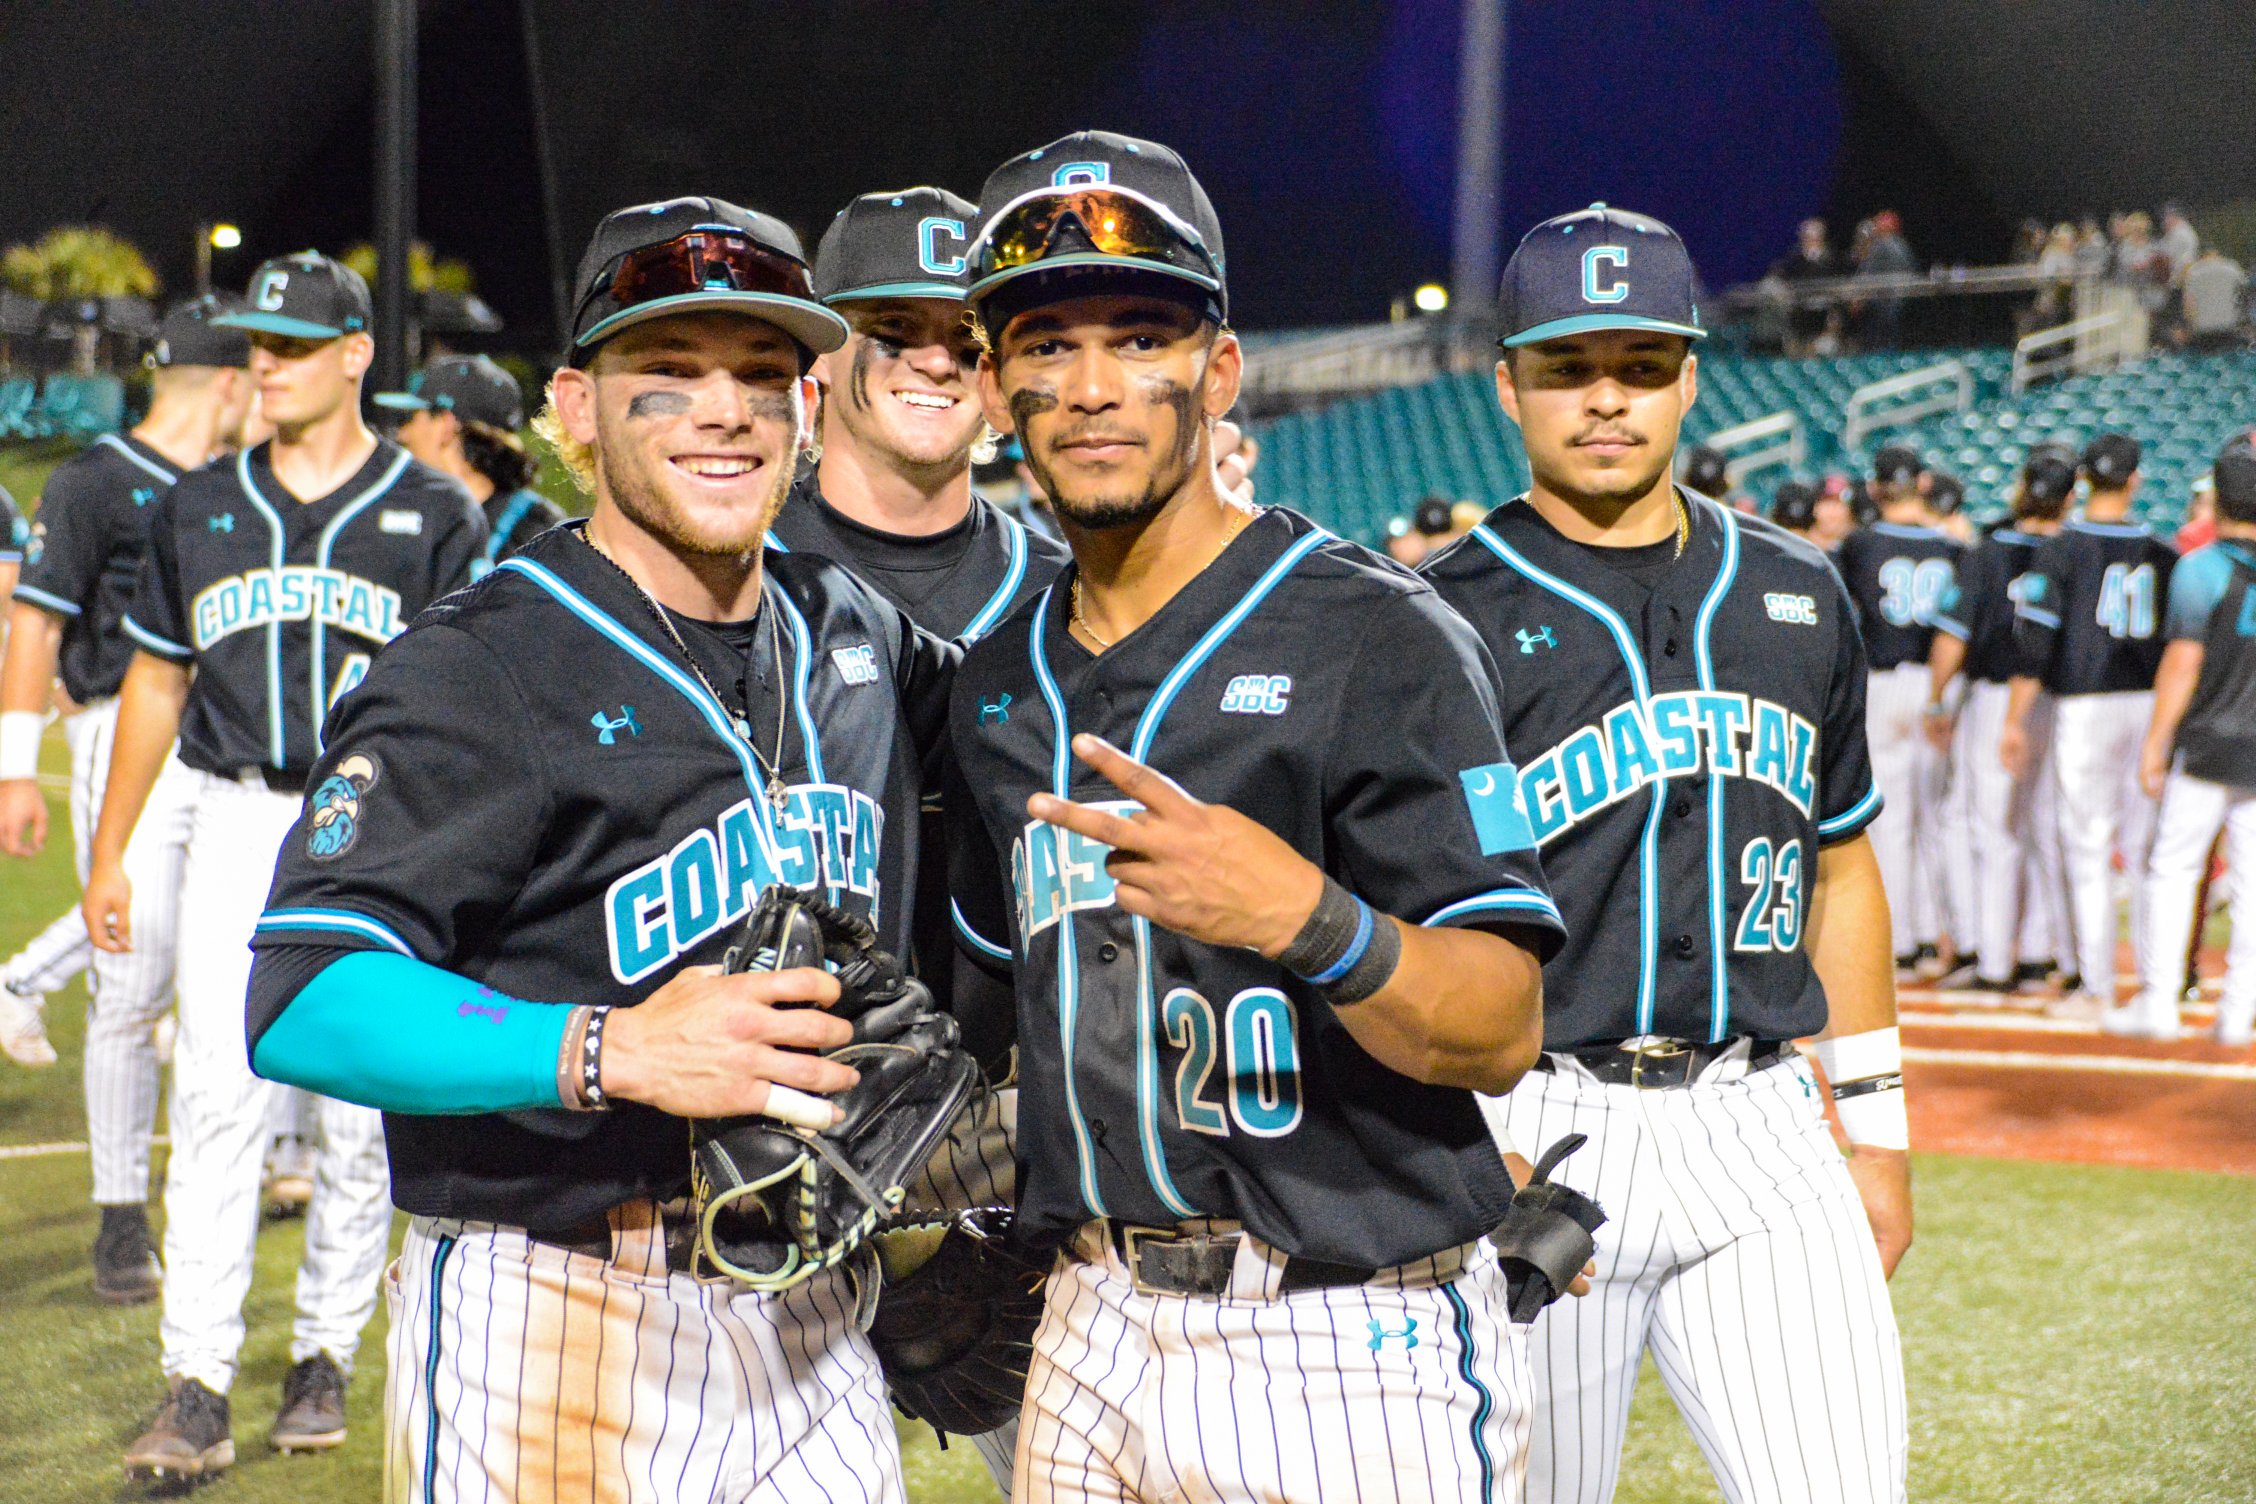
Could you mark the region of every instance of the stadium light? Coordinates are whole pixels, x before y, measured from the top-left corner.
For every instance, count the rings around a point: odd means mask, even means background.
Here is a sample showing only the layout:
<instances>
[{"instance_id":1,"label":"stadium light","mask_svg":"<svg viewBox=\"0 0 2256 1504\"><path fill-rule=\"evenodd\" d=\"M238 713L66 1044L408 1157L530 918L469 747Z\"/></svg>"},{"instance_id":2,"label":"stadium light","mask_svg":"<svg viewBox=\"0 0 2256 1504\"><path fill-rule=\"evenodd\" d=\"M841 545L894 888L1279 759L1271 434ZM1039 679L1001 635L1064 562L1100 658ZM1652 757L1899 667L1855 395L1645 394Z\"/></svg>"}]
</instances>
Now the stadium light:
<instances>
[{"instance_id":1,"label":"stadium light","mask_svg":"<svg viewBox=\"0 0 2256 1504\"><path fill-rule=\"evenodd\" d=\"M1449 296L1446 288L1438 284L1428 283L1418 287L1413 294L1413 301L1418 310L1425 313L1438 313L1446 310L1449 302Z\"/></svg>"},{"instance_id":2,"label":"stadium light","mask_svg":"<svg viewBox=\"0 0 2256 1504\"><path fill-rule=\"evenodd\" d=\"M214 249L229 250L238 248L242 242L242 235L239 227L229 223L218 223L211 226L209 233L209 243Z\"/></svg>"}]
</instances>

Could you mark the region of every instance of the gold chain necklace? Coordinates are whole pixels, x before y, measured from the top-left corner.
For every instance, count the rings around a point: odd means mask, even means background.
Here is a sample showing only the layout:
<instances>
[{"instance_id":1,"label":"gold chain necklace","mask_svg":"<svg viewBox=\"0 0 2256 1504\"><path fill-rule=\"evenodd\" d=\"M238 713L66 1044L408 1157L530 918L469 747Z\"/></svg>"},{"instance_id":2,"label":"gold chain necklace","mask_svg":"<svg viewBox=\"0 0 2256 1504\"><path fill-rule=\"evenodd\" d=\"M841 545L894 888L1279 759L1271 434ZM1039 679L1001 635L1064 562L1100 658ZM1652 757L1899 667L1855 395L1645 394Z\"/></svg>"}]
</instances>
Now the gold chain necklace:
<instances>
[{"instance_id":1,"label":"gold chain necklace","mask_svg":"<svg viewBox=\"0 0 2256 1504\"><path fill-rule=\"evenodd\" d=\"M1690 524L1689 513L1681 495L1672 490L1672 500L1676 515L1676 545L1673 557L1677 559L1681 558L1688 544L1690 532Z\"/></svg>"},{"instance_id":2,"label":"gold chain necklace","mask_svg":"<svg viewBox=\"0 0 2256 1504\"><path fill-rule=\"evenodd\" d=\"M1070 620L1103 648L1109 650L1115 643L1097 632L1085 616L1082 605L1082 576L1077 569L1070 589ZM1220 552L1226 549L1247 526L1267 509L1260 507L1241 509L1230 503L1239 514L1224 536Z\"/></svg>"}]
</instances>

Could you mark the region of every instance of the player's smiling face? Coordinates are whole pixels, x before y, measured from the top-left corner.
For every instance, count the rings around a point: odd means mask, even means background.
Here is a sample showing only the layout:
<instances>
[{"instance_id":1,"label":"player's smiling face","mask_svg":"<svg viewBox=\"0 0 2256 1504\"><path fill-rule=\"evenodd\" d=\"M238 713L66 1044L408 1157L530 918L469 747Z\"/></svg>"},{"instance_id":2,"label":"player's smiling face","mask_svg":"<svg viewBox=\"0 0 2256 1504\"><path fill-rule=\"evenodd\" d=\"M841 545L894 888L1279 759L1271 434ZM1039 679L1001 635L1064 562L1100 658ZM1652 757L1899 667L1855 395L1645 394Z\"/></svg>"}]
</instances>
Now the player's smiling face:
<instances>
[{"instance_id":1,"label":"player's smiling face","mask_svg":"<svg viewBox=\"0 0 2256 1504\"><path fill-rule=\"evenodd\" d=\"M1497 368L1498 395L1505 410L1519 424L1536 484L1553 495L1595 503L1627 505L1651 493L1669 473L1683 416L1696 396L1696 363L1683 336L1630 329L1609 329L1576 334L1511 350Z\"/></svg>"},{"instance_id":2,"label":"player's smiling face","mask_svg":"<svg viewBox=\"0 0 2256 1504\"><path fill-rule=\"evenodd\" d=\"M938 297L861 300L839 307L851 329L842 349L820 359L827 391L825 448L844 441L910 470L962 466L983 425L975 384L978 349L959 301Z\"/></svg>"},{"instance_id":3,"label":"player's smiling face","mask_svg":"<svg viewBox=\"0 0 2256 1504\"><path fill-rule=\"evenodd\" d=\"M811 439L812 377L802 376L800 347L775 326L735 313L697 312L650 320L630 327L606 342L585 370L559 370L554 385L558 414L571 437L593 445L598 501L608 500L640 528L682 553L739 557L756 549L792 482L797 454Z\"/></svg>"},{"instance_id":4,"label":"player's smiling face","mask_svg":"<svg viewBox=\"0 0 2256 1504\"><path fill-rule=\"evenodd\" d=\"M1237 341L1178 302L1142 295L1084 297L1039 307L1010 320L981 366L981 395L990 424L1017 433L1035 478L1062 518L1092 530L1139 524L1158 514L1202 465L1213 463L1205 438L1209 423L1223 415L1236 398L1241 365Z\"/></svg>"}]
</instances>

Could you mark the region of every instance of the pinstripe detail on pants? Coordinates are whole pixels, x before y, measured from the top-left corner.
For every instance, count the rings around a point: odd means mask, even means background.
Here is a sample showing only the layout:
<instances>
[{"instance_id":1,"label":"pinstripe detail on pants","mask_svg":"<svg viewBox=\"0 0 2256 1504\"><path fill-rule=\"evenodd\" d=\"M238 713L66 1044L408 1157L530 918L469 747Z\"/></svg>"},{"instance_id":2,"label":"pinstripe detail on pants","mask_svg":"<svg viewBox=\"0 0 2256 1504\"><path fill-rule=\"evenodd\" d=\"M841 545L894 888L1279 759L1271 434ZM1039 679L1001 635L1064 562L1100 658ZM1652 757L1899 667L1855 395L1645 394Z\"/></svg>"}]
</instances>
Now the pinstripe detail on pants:
<instances>
[{"instance_id":1,"label":"pinstripe detail on pants","mask_svg":"<svg viewBox=\"0 0 2256 1504\"><path fill-rule=\"evenodd\" d=\"M1557 1178L1601 1200L1611 1219L1597 1234L1597 1275L1589 1296L1556 1302L1529 1329L1534 1398L1527 1495L1532 1504L1604 1504L1615 1495L1623 1437L1641 1359L1649 1351L1730 1504L1899 1504L1905 1497L1908 1438L1898 1331L1862 1204L1822 1117L1810 1068L1798 1059L1744 1074L1742 1057L1725 1061L1693 1087L1650 1091L1598 1082L1571 1065L1530 1073L1508 1097L1483 1099L1484 1111L1530 1150L1579 1131L1591 1141L1557 1171Z\"/></svg>"}]
</instances>

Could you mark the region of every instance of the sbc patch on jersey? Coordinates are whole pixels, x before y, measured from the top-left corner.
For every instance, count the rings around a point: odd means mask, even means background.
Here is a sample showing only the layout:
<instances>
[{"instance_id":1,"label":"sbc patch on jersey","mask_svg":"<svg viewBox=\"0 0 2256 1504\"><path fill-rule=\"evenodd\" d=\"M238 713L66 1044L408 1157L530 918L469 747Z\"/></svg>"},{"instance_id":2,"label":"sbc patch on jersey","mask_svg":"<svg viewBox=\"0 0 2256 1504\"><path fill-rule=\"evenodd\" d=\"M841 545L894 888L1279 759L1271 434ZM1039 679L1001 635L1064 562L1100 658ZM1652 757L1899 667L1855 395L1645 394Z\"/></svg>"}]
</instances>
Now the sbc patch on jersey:
<instances>
[{"instance_id":1,"label":"sbc patch on jersey","mask_svg":"<svg viewBox=\"0 0 2256 1504\"><path fill-rule=\"evenodd\" d=\"M1482 853L1489 856L1535 849L1537 844L1520 792L1518 771L1512 763L1502 762L1459 771L1459 778Z\"/></svg>"},{"instance_id":2,"label":"sbc patch on jersey","mask_svg":"<svg viewBox=\"0 0 2256 1504\"><path fill-rule=\"evenodd\" d=\"M872 644L863 643L831 650L833 662L843 681L850 686L864 685L875 682L881 676Z\"/></svg>"},{"instance_id":3,"label":"sbc patch on jersey","mask_svg":"<svg viewBox=\"0 0 2256 1504\"><path fill-rule=\"evenodd\" d=\"M1817 606L1812 596L1783 592L1768 592L1763 597L1768 618L1773 621L1814 626L1818 624Z\"/></svg>"},{"instance_id":4,"label":"sbc patch on jersey","mask_svg":"<svg viewBox=\"0 0 2256 1504\"><path fill-rule=\"evenodd\" d=\"M421 536L423 529L423 515L418 511L411 509L386 509L379 513L379 530L388 535Z\"/></svg>"},{"instance_id":5,"label":"sbc patch on jersey","mask_svg":"<svg viewBox=\"0 0 2256 1504\"><path fill-rule=\"evenodd\" d=\"M332 860L344 854L355 844L360 826L363 800L379 779L380 768L373 755L356 753L343 759L332 774L317 787L309 800L307 820L307 855L316 860Z\"/></svg>"}]
</instances>

